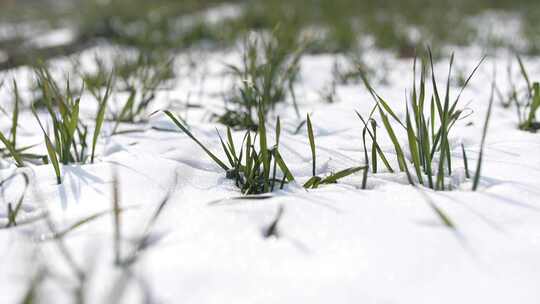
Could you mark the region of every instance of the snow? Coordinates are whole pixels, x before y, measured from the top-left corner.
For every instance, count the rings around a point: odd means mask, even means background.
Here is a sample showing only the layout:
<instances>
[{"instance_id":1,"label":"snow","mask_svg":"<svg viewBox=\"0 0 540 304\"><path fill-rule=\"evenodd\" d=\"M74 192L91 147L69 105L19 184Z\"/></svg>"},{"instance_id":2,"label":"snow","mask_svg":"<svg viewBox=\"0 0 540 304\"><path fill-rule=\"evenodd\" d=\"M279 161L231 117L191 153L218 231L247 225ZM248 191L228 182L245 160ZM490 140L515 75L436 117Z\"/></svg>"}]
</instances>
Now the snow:
<instances>
[{"instance_id":1,"label":"snow","mask_svg":"<svg viewBox=\"0 0 540 304\"><path fill-rule=\"evenodd\" d=\"M361 190L361 174L349 177L339 183L305 191L300 185L311 176L311 162L306 130L294 136L293 131L300 122L289 103L276 109L282 120L281 153L298 180L266 200L234 200L240 193L222 171L184 134L151 130L149 126L160 126L175 130L175 126L161 113L150 117L144 132L100 138L97 164L62 166L63 184L57 186L52 166L35 166L19 170L29 175L31 185L25 196L21 219L30 219L49 214L60 230L90 215L110 210L114 171L119 177L121 206L130 208L121 214L123 234L127 240L134 240L142 234L157 205L170 192L171 198L153 230L154 245L143 252L133 269L136 279L128 282L125 303L271 303L539 303L540 296L540 136L518 130L515 112L495 104L487 138L480 190L471 192L471 181L465 178L460 143L465 144L471 168L475 168L494 66L498 68L497 80L502 89L508 89L505 72L509 54L500 51L487 60L462 96L461 105L468 105L473 114L457 124L450 135L455 171L452 191L438 192L410 186L404 174L379 173L368 177L368 190ZM362 125L353 111L367 113L374 104L361 83L337 86L338 103L330 104L321 103L319 92L329 82L335 58L328 55L306 56L302 62L302 73L297 88L301 113L311 113L317 142L318 170L320 174L363 164ZM46 264L63 278L73 277L54 242L46 240L50 232L43 222L0 231L0 303L12 303L21 299L35 268ZM231 81L223 77L224 63L239 60L237 51L202 53L204 64L178 79L170 91L159 93L157 109L171 100L183 100L193 91L192 102L203 104L204 109L190 109L187 115L193 133L213 151L222 156L215 128L224 131L223 126L208 122L207 111L218 112L222 105L220 93ZM113 219L107 215L80 227L66 236L65 240L77 263L91 273L85 294L89 303L112 303L112 290L121 274L113 265ZM412 85L412 63L371 48L365 55L366 63L389 66L386 86L376 85L378 92L404 116L404 92ZM49 281L41 292L42 296L56 303L71 303L71 284ZM16 178L3 188L0 203L0 222L6 223L6 204L17 199L24 190L22 178ZM27 111L21 115L21 142L38 143L41 135L32 115ZM458 67L470 72L484 52L477 48L459 48L455 54ZM278 237L264 238L262 232L273 220L281 205L285 209L278 226ZM443 225L426 200L426 196L452 219L458 229L452 230ZM103 45L81 53L83 65L96 53L109 54L110 48ZM540 60L527 57L531 78L539 79ZM87 95L82 115L91 118L95 112L95 105ZM3 160L0 175L5 178L17 169ZM436 65L437 75L444 81L448 63L444 60ZM21 68L8 76L25 81L28 70ZM382 139L382 149L394 160L391 143ZM53 66L60 70L70 63L59 59ZM0 96L9 101L10 88L4 88ZM10 122L2 118L0 129L6 132ZM132 247L127 241L121 252L128 254ZM106 124L103 131L109 135L113 125ZM244 133L234 132L235 140L240 141ZM209 72L203 82L195 75ZM119 95L112 98L118 103L126 98ZM269 117L269 129L273 129L274 117ZM406 141L406 134L399 133L400 140ZM179 55L180 66L186 57ZM459 88L453 87L454 97Z\"/></svg>"},{"instance_id":2,"label":"snow","mask_svg":"<svg viewBox=\"0 0 540 304\"><path fill-rule=\"evenodd\" d=\"M55 29L45 33L39 36L37 36L30 40L29 43L34 46L39 48L43 48L59 46L65 45L71 42L75 39L76 34L72 29L68 28L61 28L59 29Z\"/></svg>"}]
</instances>

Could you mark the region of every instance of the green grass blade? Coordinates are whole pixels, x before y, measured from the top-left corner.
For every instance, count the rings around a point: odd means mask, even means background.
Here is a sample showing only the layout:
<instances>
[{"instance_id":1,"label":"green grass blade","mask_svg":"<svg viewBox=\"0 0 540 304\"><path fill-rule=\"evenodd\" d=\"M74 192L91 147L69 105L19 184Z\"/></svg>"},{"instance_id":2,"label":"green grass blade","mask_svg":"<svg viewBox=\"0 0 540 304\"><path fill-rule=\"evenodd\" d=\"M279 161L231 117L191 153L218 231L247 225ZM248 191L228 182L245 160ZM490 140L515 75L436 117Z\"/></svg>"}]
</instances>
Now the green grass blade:
<instances>
[{"instance_id":1,"label":"green grass blade","mask_svg":"<svg viewBox=\"0 0 540 304\"><path fill-rule=\"evenodd\" d=\"M372 132L367 128L367 123L361 115L357 112L356 113L359 118L360 118L364 125L373 142L373 146L374 145L377 152L377 153L383 162L383 163L388 170L392 173L394 172L393 168L390 166L389 162L386 157L382 150L378 144L376 138ZM379 108L376 105L375 108Z\"/></svg>"},{"instance_id":2,"label":"green grass blade","mask_svg":"<svg viewBox=\"0 0 540 304\"><path fill-rule=\"evenodd\" d=\"M261 104L258 109L259 127L258 126L259 143L261 151L261 159L263 167L264 188L264 192L269 192L270 162L270 157L268 149L266 133L265 120L264 112Z\"/></svg>"},{"instance_id":3,"label":"green grass blade","mask_svg":"<svg viewBox=\"0 0 540 304\"><path fill-rule=\"evenodd\" d=\"M331 184L335 183L339 180L355 173L361 170L366 170L369 168L366 166L360 166L356 167L353 167L345 169L330 175L321 180L320 184Z\"/></svg>"},{"instance_id":4,"label":"green grass blade","mask_svg":"<svg viewBox=\"0 0 540 304\"><path fill-rule=\"evenodd\" d=\"M392 127L387 117L383 112L381 108L379 106L379 112L385 128L394 146L396 153L400 170L402 171L404 170L401 159L403 153L401 147Z\"/></svg>"},{"instance_id":5,"label":"green grass blade","mask_svg":"<svg viewBox=\"0 0 540 304\"><path fill-rule=\"evenodd\" d=\"M224 152L232 168L236 167L235 166L235 161L224 141L220 133L216 127L216 133L217 133Z\"/></svg>"},{"instance_id":6,"label":"green grass blade","mask_svg":"<svg viewBox=\"0 0 540 304\"><path fill-rule=\"evenodd\" d=\"M294 181L294 177L284 161L278 150L276 153L275 159L280 169L283 173L287 181L290 182Z\"/></svg>"},{"instance_id":7,"label":"green grass blade","mask_svg":"<svg viewBox=\"0 0 540 304\"><path fill-rule=\"evenodd\" d=\"M18 152L14 146L13 146L12 142L10 142L8 138L7 139L1 131L0 134L0 140L4 145L8 151L15 161L17 166L20 167L26 166L21 155L19 151Z\"/></svg>"},{"instance_id":8,"label":"green grass blade","mask_svg":"<svg viewBox=\"0 0 540 304\"><path fill-rule=\"evenodd\" d=\"M439 207L432 202L429 203L429 204L432 209L437 215L440 218L444 225L451 229L455 230L456 228L453 222L447 214L442 211Z\"/></svg>"},{"instance_id":9,"label":"green grass blade","mask_svg":"<svg viewBox=\"0 0 540 304\"><path fill-rule=\"evenodd\" d=\"M316 176L316 149L312 124L309 114L307 114L307 125L308 137L310 145L311 152L312 158L312 176Z\"/></svg>"},{"instance_id":10,"label":"green grass blade","mask_svg":"<svg viewBox=\"0 0 540 304\"><path fill-rule=\"evenodd\" d=\"M390 137L395 149L399 166L401 171L405 171L407 175L408 180L411 185L414 185L414 181L413 181L407 166L407 162L404 155L403 151L386 115L385 115L379 106L379 112L382 119L385 127Z\"/></svg>"},{"instance_id":11,"label":"green grass blade","mask_svg":"<svg viewBox=\"0 0 540 304\"><path fill-rule=\"evenodd\" d=\"M99 106L96 118L95 126L93 135L91 153L91 163L94 163L96 145L102 128L105 117L109 95L111 85L109 80L109 84L107 87L105 95L102 101Z\"/></svg>"},{"instance_id":12,"label":"green grass blade","mask_svg":"<svg viewBox=\"0 0 540 304\"><path fill-rule=\"evenodd\" d=\"M531 102L528 116L527 120L527 124L529 127L535 122L536 116L536 112L540 107L540 85L538 82L534 82L536 83L533 83L533 93L532 102Z\"/></svg>"},{"instance_id":13,"label":"green grass blade","mask_svg":"<svg viewBox=\"0 0 540 304\"><path fill-rule=\"evenodd\" d=\"M17 139L17 130L19 117L19 113L20 97L17 82L14 80L13 82L15 98L12 118L11 137L11 144L12 142L14 148L18 145L16 143Z\"/></svg>"},{"instance_id":14,"label":"green grass blade","mask_svg":"<svg viewBox=\"0 0 540 304\"><path fill-rule=\"evenodd\" d=\"M304 188L309 189L314 189L318 187L322 179L318 176L313 176L305 182L303 186Z\"/></svg>"},{"instance_id":15,"label":"green grass blade","mask_svg":"<svg viewBox=\"0 0 540 304\"><path fill-rule=\"evenodd\" d=\"M276 133L276 143L273 149L274 163L273 167L272 182L271 190L269 191L273 192L276 178L277 162L277 156L279 149L279 143L281 131L281 125L279 115L277 118L275 131Z\"/></svg>"},{"instance_id":16,"label":"green grass blade","mask_svg":"<svg viewBox=\"0 0 540 304\"><path fill-rule=\"evenodd\" d=\"M48 135L44 132L44 137L48 154L50 162L52 163L56 176L57 180L57 184L61 184L61 178L60 167L58 159L52 143Z\"/></svg>"},{"instance_id":17,"label":"green grass blade","mask_svg":"<svg viewBox=\"0 0 540 304\"><path fill-rule=\"evenodd\" d=\"M494 98L494 84L492 84L492 89L487 112L486 117L483 128L479 155L477 163L476 171L473 180L473 185L472 190L475 191L477 190L481 176L481 171L484 151L485 141L487 136L487 132L491 115L493 102Z\"/></svg>"},{"instance_id":18,"label":"green grass blade","mask_svg":"<svg viewBox=\"0 0 540 304\"><path fill-rule=\"evenodd\" d=\"M466 152L463 144L461 144L462 151L462 155L464 163L465 171L466 178L470 178L470 173L468 164L468 160Z\"/></svg>"},{"instance_id":19,"label":"green grass blade","mask_svg":"<svg viewBox=\"0 0 540 304\"><path fill-rule=\"evenodd\" d=\"M209 150L181 123L180 122L170 111L166 110L164 112L178 127L204 150L211 159L223 169L227 171L229 170L229 167L224 164L226 163L223 162Z\"/></svg>"},{"instance_id":20,"label":"green grass blade","mask_svg":"<svg viewBox=\"0 0 540 304\"><path fill-rule=\"evenodd\" d=\"M128 119L128 115L132 110L134 105L136 93L136 91L132 91L126 103L123 107L120 113L117 118L117 120L114 127L113 128L113 135L117 130L121 122Z\"/></svg>"},{"instance_id":21,"label":"green grass blade","mask_svg":"<svg viewBox=\"0 0 540 304\"><path fill-rule=\"evenodd\" d=\"M232 155L237 162L239 160L236 153L235 146L230 127L227 127L227 145Z\"/></svg>"},{"instance_id":22,"label":"green grass blade","mask_svg":"<svg viewBox=\"0 0 540 304\"><path fill-rule=\"evenodd\" d=\"M532 92L532 88L531 83L529 77L522 60L520 56L517 53L516 55L519 65L521 73L526 82L528 91L528 96L531 97Z\"/></svg>"},{"instance_id":23,"label":"green grass blade","mask_svg":"<svg viewBox=\"0 0 540 304\"><path fill-rule=\"evenodd\" d=\"M423 113L421 113L420 120L420 125L422 132L421 131L422 136L422 140L421 140L424 159L424 169L428 179L428 184L431 189L434 189L432 167L432 160L430 150L430 138L428 128L429 128L428 124L425 119Z\"/></svg>"},{"instance_id":24,"label":"green grass blade","mask_svg":"<svg viewBox=\"0 0 540 304\"><path fill-rule=\"evenodd\" d=\"M413 127L411 121L408 109L407 108L406 115L407 133L408 137L409 147L413 163L418 179L421 184L423 184L423 180L419 152L416 135L414 133Z\"/></svg>"},{"instance_id":25,"label":"green grass blade","mask_svg":"<svg viewBox=\"0 0 540 304\"><path fill-rule=\"evenodd\" d=\"M50 161L53 166L57 180L57 184L61 184L61 175L59 161L54 146L51 141L45 130L37 113L33 107L32 111L44 135L44 138L48 155Z\"/></svg>"},{"instance_id":26,"label":"green grass blade","mask_svg":"<svg viewBox=\"0 0 540 304\"><path fill-rule=\"evenodd\" d=\"M372 120L371 127L372 125L373 134L372 149L371 147L372 167L373 173L377 173L378 167L377 156L377 152L376 148L377 144L376 142L377 134L377 126L375 120Z\"/></svg>"}]
</instances>

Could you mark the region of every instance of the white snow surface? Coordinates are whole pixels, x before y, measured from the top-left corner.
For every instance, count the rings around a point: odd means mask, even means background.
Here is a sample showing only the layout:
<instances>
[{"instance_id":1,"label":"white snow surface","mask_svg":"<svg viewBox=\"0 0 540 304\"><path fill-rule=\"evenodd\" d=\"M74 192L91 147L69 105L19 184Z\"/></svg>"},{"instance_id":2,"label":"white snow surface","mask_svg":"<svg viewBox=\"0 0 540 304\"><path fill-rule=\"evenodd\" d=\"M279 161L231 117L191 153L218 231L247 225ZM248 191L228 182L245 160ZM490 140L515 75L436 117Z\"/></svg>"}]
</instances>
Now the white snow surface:
<instances>
[{"instance_id":1,"label":"white snow surface","mask_svg":"<svg viewBox=\"0 0 540 304\"><path fill-rule=\"evenodd\" d=\"M158 204L170 192L172 197L152 230L153 245L141 253L125 292L123 303L507 303L535 304L540 303L540 135L518 131L515 112L495 103L487 137L480 188L476 193L471 191L471 181L465 177L460 144L467 150L471 169L475 169L494 65L499 86L507 90L506 66L510 57L502 51L488 58L463 94L460 103L472 110L472 114L458 123L450 134L455 171L450 181L454 187L453 191L438 192L408 185L405 175L385 173L369 174L367 190L361 190L362 173L316 190L305 190L300 185L311 176L311 157L305 129L295 135L293 131L303 118L297 118L290 102L280 105L267 124L272 134L276 114L282 119L281 153L298 180L266 200L230 200L241 194L216 164L183 133L152 130L150 126L177 129L162 113L151 116L143 132L101 137L96 164L62 166L63 183L57 186L51 165L17 169L7 160L2 160L0 174L4 178L18 170L29 174L31 186L26 193L20 221L42 216L48 211L59 231L90 215L111 209L113 171L119 175L121 207L131 207L121 214L122 234L126 241L121 253L128 254L132 247L130 242L141 235ZM329 55L305 56L302 62L301 80L296 84L302 116L311 112L317 145L318 173L322 175L352 166L363 165L362 126L354 111L367 114L374 102L361 83L337 86L338 102L331 104L322 103L319 91L330 82L335 57ZM54 242L45 240L50 231L42 222L0 230L0 303L13 303L21 299L36 268L44 264L61 279L47 281L39 295L55 303L70 303L73 276ZM230 81L223 76L224 64L240 60L237 51L194 54L202 64L195 70L185 70L183 54L178 59L179 77L171 83L171 89L159 93L155 109L170 107L189 121L193 132L219 156L223 156L215 128L224 134L224 127L208 121L208 113L222 110L221 92L229 87ZM112 289L121 272L113 266L113 219L109 214L80 227L66 236L65 241L77 264L90 273L85 294L88 303L111 303ZM375 84L377 91L398 110L398 115L404 115L404 92L412 86L412 61L399 59L385 52L370 49L364 57L371 66L390 66L385 84ZM6 223L7 203L16 201L25 188L21 177L1 187L0 222ZM25 111L21 118L20 139L29 144L42 142L42 136L31 113ZM478 48L460 48L456 53L457 70L471 71L483 54ZM274 219L281 205L285 212L277 227L279 237L264 238L262 232ZM426 201L426 195L453 220L457 230L447 228ZM91 96L84 96L81 112L86 117L93 117L96 106ZM540 79L540 59L526 58L532 79ZM81 53L83 64L97 52L107 54L111 48L100 46ZM2 76L23 81L31 75L25 67ZM447 73L448 62L443 60L435 66L442 86ZM202 104L203 109L179 110L179 104L189 96L190 102ZM380 129L381 145L394 163L393 148ZM69 60L59 60L52 65L61 73L69 66ZM8 131L9 119L3 115L0 125L1 131ZM4 101L12 99L9 85L0 95ZM124 102L126 95L115 95L113 101ZM240 142L244 132L234 132L235 141ZM406 142L406 133L398 133L400 140ZM112 125L105 125L104 134L110 133ZM459 89L453 85L452 93L455 97Z\"/></svg>"}]
</instances>

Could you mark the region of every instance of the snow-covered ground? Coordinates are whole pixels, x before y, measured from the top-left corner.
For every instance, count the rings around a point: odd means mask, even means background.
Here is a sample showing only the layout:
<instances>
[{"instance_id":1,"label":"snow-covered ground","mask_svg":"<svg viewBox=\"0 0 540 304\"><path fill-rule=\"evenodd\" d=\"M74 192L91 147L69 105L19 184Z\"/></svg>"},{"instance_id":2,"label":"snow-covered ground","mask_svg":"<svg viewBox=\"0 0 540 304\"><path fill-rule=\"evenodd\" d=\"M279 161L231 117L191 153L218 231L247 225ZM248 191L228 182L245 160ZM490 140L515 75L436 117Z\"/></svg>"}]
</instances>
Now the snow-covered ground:
<instances>
[{"instance_id":1,"label":"snow-covered ground","mask_svg":"<svg viewBox=\"0 0 540 304\"><path fill-rule=\"evenodd\" d=\"M471 191L472 182L465 177L460 144L467 150L471 169L475 168L491 87L493 67L497 68L497 83L503 91L507 89L506 69L510 56L502 51L486 60L462 96L460 103L473 113L457 123L450 135L455 172L450 180L455 190L440 192L408 185L405 174L369 174L367 190L361 190L362 173L316 190L305 190L300 185L311 176L311 157L305 128L293 134L300 121L290 104L282 104L273 115L280 115L282 121L281 152L298 181L275 193L271 199L233 200L241 194L219 167L184 134L152 130L150 126L177 129L163 114L150 116L144 132L110 136L112 125L105 125L98 149L98 160L95 164L62 166L63 184L57 185L52 166L37 166L21 169L30 179L19 221L29 220L49 214L59 231L84 218L112 208L113 171L118 174L120 191L122 232L126 242L121 252L126 255L131 252L134 240L141 236L156 207L170 193L171 198L152 231L152 246L141 253L125 292L124 303L486 303L540 303L540 136L517 130L517 119L513 109L506 109L495 103L487 137L480 188L476 193ZM368 113L374 102L362 84L338 85L336 104L321 102L320 91L331 82L335 58L328 55L304 56L297 91L301 114L311 113L317 145L318 169L321 174L363 164L362 124L354 112ZM0 231L0 303L15 303L26 293L36 269L44 266L55 271L38 294L53 303L71 303L75 280L56 242L48 240L49 228L41 221ZM202 105L203 109L177 110L189 123L193 132L218 155L223 156L215 128L223 132L225 127L208 121L208 112L219 112L223 105L220 93L229 88L229 80L223 77L224 63L238 62L238 52L197 54L202 63L197 69L185 72L172 82L172 89L160 92L151 112L185 100ZM122 272L113 266L113 221L111 215L105 215L74 230L64 238L76 264L89 273L85 294L88 303L113 303ZM404 116L404 92L410 92L412 81L412 61L397 59L391 54L372 49L364 55L370 66L389 66L384 85L376 83L376 90ZM16 178L1 188L0 223L6 223L7 202L15 202L24 190L23 178ZM21 113L20 141L30 144L41 143L42 135L31 112ZM470 72L483 55L477 48L456 49L456 70ZM277 226L278 237L265 238L262 233L272 222L281 207L285 210ZM456 225L455 231L445 226L430 206L429 200L445 212ZM31 76L25 67L2 76L20 79L24 96L29 92L23 81ZM81 110L84 117L93 117L96 105L90 96L84 96ZM531 79L540 79L540 59L527 58ZM109 47L99 46L82 53L83 64L96 53L107 54ZM381 146L394 163L393 148L381 129ZM2 160L0 174L3 179L16 170L8 160ZM447 73L448 62L443 60L435 65L442 84ZM51 65L58 70L67 69L70 62L60 59ZM10 120L2 115L0 125L1 131L8 131ZM3 101L11 99L8 84L0 95ZM182 72L185 57L178 55L178 70ZM116 95L113 101L124 102L126 95ZM244 132L234 132L235 139L240 142ZM400 140L406 142L406 133L398 133ZM269 118L269 129L273 128L274 116ZM459 88L452 86L452 93L455 97Z\"/></svg>"}]
</instances>

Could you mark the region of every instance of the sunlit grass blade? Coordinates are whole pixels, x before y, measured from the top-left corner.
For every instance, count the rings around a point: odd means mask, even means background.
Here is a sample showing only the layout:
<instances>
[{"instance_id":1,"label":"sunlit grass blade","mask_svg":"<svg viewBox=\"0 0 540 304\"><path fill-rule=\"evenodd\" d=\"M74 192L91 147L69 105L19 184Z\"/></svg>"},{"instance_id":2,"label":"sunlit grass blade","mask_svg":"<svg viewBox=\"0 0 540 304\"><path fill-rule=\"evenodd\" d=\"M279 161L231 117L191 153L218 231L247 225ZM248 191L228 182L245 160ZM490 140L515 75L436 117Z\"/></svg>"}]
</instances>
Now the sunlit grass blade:
<instances>
[{"instance_id":1,"label":"sunlit grass blade","mask_svg":"<svg viewBox=\"0 0 540 304\"><path fill-rule=\"evenodd\" d=\"M304 188L308 189L313 188L317 188L319 185L322 179L321 177L317 176L313 176L305 182L303 186Z\"/></svg>"},{"instance_id":2,"label":"sunlit grass blade","mask_svg":"<svg viewBox=\"0 0 540 304\"><path fill-rule=\"evenodd\" d=\"M43 133L46 147L49 159L54 169L57 181L57 185L62 183L61 179L60 164L56 154L57 152L50 138L44 128L35 109L32 109L33 113L36 118L41 129Z\"/></svg>"},{"instance_id":3,"label":"sunlit grass blade","mask_svg":"<svg viewBox=\"0 0 540 304\"><path fill-rule=\"evenodd\" d=\"M61 184L62 182L59 162L55 152L54 147L50 139L46 133L44 131L44 136L46 147L50 161L53 166L56 176L57 180L57 184Z\"/></svg>"},{"instance_id":4,"label":"sunlit grass blade","mask_svg":"<svg viewBox=\"0 0 540 304\"><path fill-rule=\"evenodd\" d=\"M286 180L286 181L290 182L294 181L294 177L293 175L284 161L279 151L277 151L275 159L279 167L282 171Z\"/></svg>"},{"instance_id":5,"label":"sunlit grass blade","mask_svg":"<svg viewBox=\"0 0 540 304\"><path fill-rule=\"evenodd\" d=\"M464 145L462 144L461 143L462 154L464 165L465 170L465 174L466 178L470 178L470 173L468 164L468 160Z\"/></svg>"},{"instance_id":6,"label":"sunlit grass blade","mask_svg":"<svg viewBox=\"0 0 540 304\"><path fill-rule=\"evenodd\" d=\"M270 174L270 159L267 142L265 121L265 117L261 104L258 109L259 126L258 129L259 141L261 157L261 161L263 166L264 189L264 193L269 191L269 181L268 181Z\"/></svg>"},{"instance_id":7,"label":"sunlit grass blade","mask_svg":"<svg viewBox=\"0 0 540 304\"><path fill-rule=\"evenodd\" d=\"M129 120L128 117L129 115L133 110L135 99L136 92L134 89L130 94L127 101L126 102L122 108L119 114L116 118L116 122L113 128L113 135L117 130L121 122L126 121L124 120Z\"/></svg>"},{"instance_id":8,"label":"sunlit grass blade","mask_svg":"<svg viewBox=\"0 0 540 304\"><path fill-rule=\"evenodd\" d=\"M201 143L183 124L176 118L174 114L167 110L163 111L175 124L177 126L206 152L209 157L224 170L229 170L229 167L216 156Z\"/></svg>"},{"instance_id":9,"label":"sunlit grass blade","mask_svg":"<svg viewBox=\"0 0 540 304\"><path fill-rule=\"evenodd\" d=\"M17 166L21 167L25 166L25 164L22 157L20 153L14 146L12 142L7 138L5 136L1 131L0 133L0 140L8 151L10 155L15 161Z\"/></svg>"},{"instance_id":10,"label":"sunlit grass blade","mask_svg":"<svg viewBox=\"0 0 540 304\"><path fill-rule=\"evenodd\" d=\"M316 150L314 136L312 124L309 114L307 114L307 125L308 137L311 151L312 159L312 176L316 176Z\"/></svg>"},{"instance_id":11,"label":"sunlit grass blade","mask_svg":"<svg viewBox=\"0 0 540 304\"><path fill-rule=\"evenodd\" d=\"M15 99L14 102L14 108L12 113L11 140L13 147L17 147L17 132L19 117L20 97L18 88L17 83L14 79L13 83Z\"/></svg>"},{"instance_id":12,"label":"sunlit grass blade","mask_svg":"<svg viewBox=\"0 0 540 304\"><path fill-rule=\"evenodd\" d=\"M429 188L434 189L433 177L432 166L432 161L430 149L430 138L428 128L428 124L425 119L423 112L420 117L420 124L422 137L421 141L422 145L422 149L424 158L424 170L427 176Z\"/></svg>"},{"instance_id":13,"label":"sunlit grass blade","mask_svg":"<svg viewBox=\"0 0 540 304\"><path fill-rule=\"evenodd\" d=\"M451 229L455 230L456 228L453 222L447 215L447 214L442 211L438 206L433 203L430 203L430 206L438 216L444 224L446 226Z\"/></svg>"},{"instance_id":14,"label":"sunlit grass blade","mask_svg":"<svg viewBox=\"0 0 540 304\"><path fill-rule=\"evenodd\" d=\"M483 128L479 154L477 163L476 170L473 180L472 191L476 191L478 187L480 181L484 150L485 142L487 136L487 132L491 115L493 102L494 98L494 81L491 89L491 93L489 103Z\"/></svg>"},{"instance_id":15,"label":"sunlit grass blade","mask_svg":"<svg viewBox=\"0 0 540 304\"><path fill-rule=\"evenodd\" d=\"M527 119L524 125L526 129L531 130L536 130L540 127L534 127L533 125L536 121L536 113L540 107L540 84L537 82L533 83L531 102L529 106Z\"/></svg>"},{"instance_id":16,"label":"sunlit grass blade","mask_svg":"<svg viewBox=\"0 0 540 304\"><path fill-rule=\"evenodd\" d=\"M235 165L235 161L233 157L229 151L229 149L223 140L219 131L216 128L216 132L218 135L218 137L222 146L222 148L232 168L233 167L234 169Z\"/></svg>"},{"instance_id":17,"label":"sunlit grass blade","mask_svg":"<svg viewBox=\"0 0 540 304\"><path fill-rule=\"evenodd\" d=\"M371 125L373 133L373 138L371 150L372 165L372 169L373 173L377 173L378 169L377 153L377 147L378 147L376 139L377 139L377 125L375 121L376 120L371 120ZM386 159L382 155L383 161L384 163L385 161L385 165L389 165Z\"/></svg>"},{"instance_id":18,"label":"sunlit grass blade","mask_svg":"<svg viewBox=\"0 0 540 304\"><path fill-rule=\"evenodd\" d=\"M525 68L525 66L519 54L516 54L517 59L520 69L520 71L527 85L527 90L529 97L531 97L532 91L532 87L530 79L527 72Z\"/></svg>"},{"instance_id":19,"label":"sunlit grass blade","mask_svg":"<svg viewBox=\"0 0 540 304\"><path fill-rule=\"evenodd\" d=\"M108 103L108 100L111 92L112 86L112 75L109 79L107 86L105 94L100 103L99 106L95 121L95 125L93 137L92 141L91 156L91 163L94 163L96 145L102 128Z\"/></svg>"},{"instance_id":20,"label":"sunlit grass blade","mask_svg":"<svg viewBox=\"0 0 540 304\"><path fill-rule=\"evenodd\" d=\"M407 132L410 152L415 170L420 184L423 184L423 181L421 165L418 146L417 144L417 140L411 121L408 109L407 107L406 116Z\"/></svg>"},{"instance_id":21,"label":"sunlit grass blade","mask_svg":"<svg viewBox=\"0 0 540 304\"><path fill-rule=\"evenodd\" d=\"M384 125L391 140L394 146L396 153L398 164L401 171L405 171L409 182L412 185L414 185L414 182L412 178L408 169L407 162L400 144L389 121L387 117L379 106L379 112Z\"/></svg>"},{"instance_id":22,"label":"sunlit grass blade","mask_svg":"<svg viewBox=\"0 0 540 304\"><path fill-rule=\"evenodd\" d=\"M362 170L368 170L367 166L357 166L359 167L354 167L342 170L332 174L326 177L320 181L320 184L329 184L336 183L338 180L346 177Z\"/></svg>"},{"instance_id":23,"label":"sunlit grass blade","mask_svg":"<svg viewBox=\"0 0 540 304\"><path fill-rule=\"evenodd\" d=\"M236 153L234 141L232 135L231 129L228 126L227 131L227 145L232 155L237 162L238 160L238 158Z\"/></svg>"},{"instance_id":24,"label":"sunlit grass blade","mask_svg":"<svg viewBox=\"0 0 540 304\"><path fill-rule=\"evenodd\" d=\"M370 136L372 140L372 145L376 149L374 149L381 159L383 163L389 172L393 173L394 171L382 150L378 144L376 138L375 133L372 133L369 129L367 125L367 123L361 115L357 112L356 113L357 115L361 120L364 125L364 128ZM375 128L375 123L371 125ZM378 108L376 105L374 109Z\"/></svg>"},{"instance_id":25,"label":"sunlit grass blade","mask_svg":"<svg viewBox=\"0 0 540 304\"><path fill-rule=\"evenodd\" d=\"M272 149L272 153L274 161L272 172L271 187L270 191L273 192L274 190L275 183L276 179L277 161L277 154L279 150L279 142L281 134L281 124L279 116L278 116L276 121L275 134L276 141L275 145Z\"/></svg>"}]
</instances>

